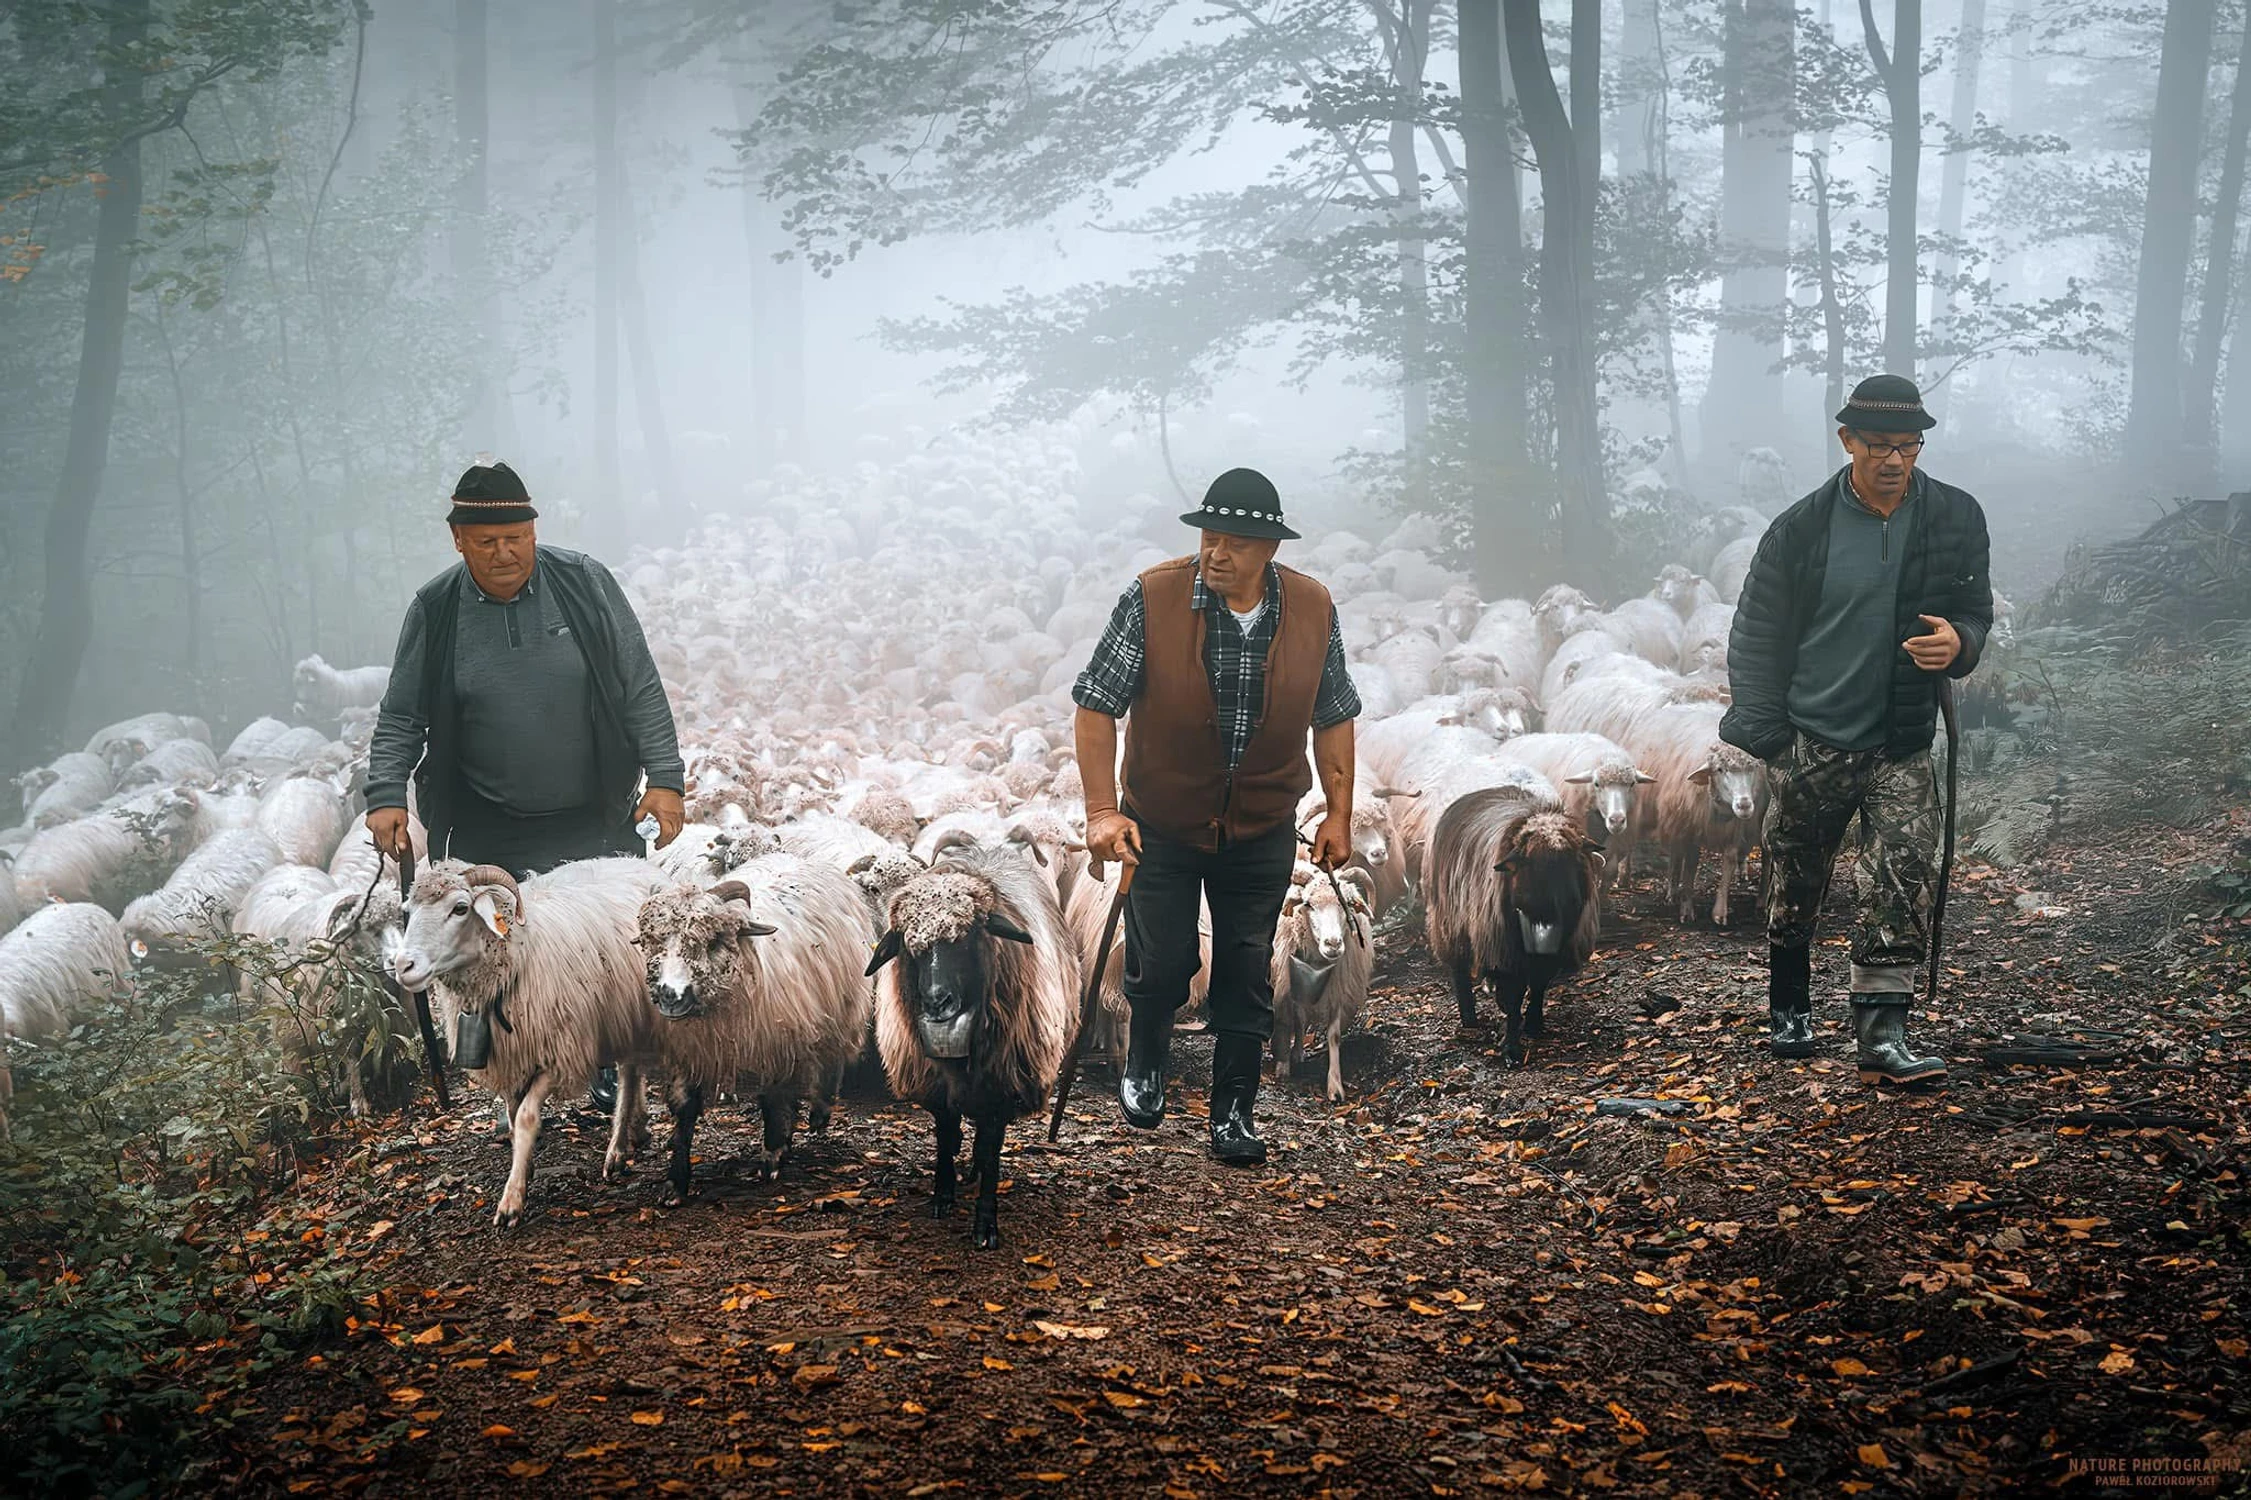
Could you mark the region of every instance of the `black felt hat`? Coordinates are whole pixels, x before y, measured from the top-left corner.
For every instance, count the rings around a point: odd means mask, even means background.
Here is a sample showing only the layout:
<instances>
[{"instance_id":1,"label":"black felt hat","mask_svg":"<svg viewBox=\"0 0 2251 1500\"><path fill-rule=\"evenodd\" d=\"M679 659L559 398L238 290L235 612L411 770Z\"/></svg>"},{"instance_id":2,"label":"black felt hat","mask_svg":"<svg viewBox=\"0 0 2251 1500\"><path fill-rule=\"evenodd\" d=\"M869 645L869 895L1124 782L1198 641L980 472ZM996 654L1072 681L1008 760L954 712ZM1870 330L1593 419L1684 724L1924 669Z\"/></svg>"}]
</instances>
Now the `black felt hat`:
<instances>
[{"instance_id":1,"label":"black felt hat","mask_svg":"<svg viewBox=\"0 0 2251 1500\"><path fill-rule=\"evenodd\" d=\"M505 463L496 462L490 465L473 466L463 473L455 488L448 520L452 524L485 525L507 525L533 521L538 514L520 477Z\"/></svg>"},{"instance_id":2,"label":"black felt hat","mask_svg":"<svg viewBox=\"0 0 2251 1500\"><path fill-rule=\"evenodd\" d=\"M1938 424L1924 407L1919 390L1913 381L1903 376L1885 374L1868 377L1855 387L1845 406L1835 416L1840 424L1864 431L1893 432L1930 429Z\"/></svg>"},{"instance_id":3,"label":"black felt hat","mask_svg":"<svg viewBox=\"0 0 2251 1500\"><path fill-rule=\"evenodd\" d=\"M1200 509L1181 514L1180 520L1199 529L1240 536L1287 540L1299 539L1300 534L1284 523L1278 492L1270 480L1254 469L1234 468L1220 475L1207 490Z\"/></svg>"}]
</instances>

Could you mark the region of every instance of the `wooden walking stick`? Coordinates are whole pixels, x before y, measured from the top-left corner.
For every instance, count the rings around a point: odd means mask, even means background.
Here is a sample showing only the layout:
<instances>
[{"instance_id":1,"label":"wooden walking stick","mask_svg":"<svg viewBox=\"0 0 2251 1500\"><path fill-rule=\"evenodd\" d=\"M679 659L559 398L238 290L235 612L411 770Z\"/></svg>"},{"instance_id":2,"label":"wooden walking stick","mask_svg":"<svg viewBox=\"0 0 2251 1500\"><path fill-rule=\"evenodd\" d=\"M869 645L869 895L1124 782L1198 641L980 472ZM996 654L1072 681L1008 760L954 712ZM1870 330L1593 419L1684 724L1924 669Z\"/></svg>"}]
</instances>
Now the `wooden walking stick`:
<instances>
[{"instance_id":1,"label":"wooden walking stick","mask_svg":"<svg viewBox=\"0 0 2251 1500\"><path fill-rule=\"evenodd\" d=\"M1955 851L1958 790L1959 724L1951 680L1941 677L1938 686L1938 701L1943 719L1948 756L1941 859L1934 890L1930 927L1930 949L1925 1006L1935 1008L1941 957L1941 933Z\"/></svg>"},{"instance_id":2,"label":"wooden walking stick","mask_svg":"<svg viewBox=\"0 0 2251 1500\"><path fill-rule=\"evenodd\" d=\"M1097 1012L1102 979L1137 867L1129 863L1122 866L1118 889L1109 910L1095 960L1087 978L1080 1014L1060 1075L1048 1132L1050 1142L1058 1140L1069 1096L1078 1072L1084 1044Z\"/></svg>"},{"instance_id":3,"label":"wooden walking stick","mask_svg":"<svg viewBox=\"0 0 2251 1500\"><path fill-rule=\"evenodd\" d=\"M426 990L412 991L412 1002L428 1068L440 1110L450 1110L450 1101L442 1055ZM410 895L415 876L415 866L412 851L409 846L399 858L402 906Z\"/></svg>"}]
</instances>

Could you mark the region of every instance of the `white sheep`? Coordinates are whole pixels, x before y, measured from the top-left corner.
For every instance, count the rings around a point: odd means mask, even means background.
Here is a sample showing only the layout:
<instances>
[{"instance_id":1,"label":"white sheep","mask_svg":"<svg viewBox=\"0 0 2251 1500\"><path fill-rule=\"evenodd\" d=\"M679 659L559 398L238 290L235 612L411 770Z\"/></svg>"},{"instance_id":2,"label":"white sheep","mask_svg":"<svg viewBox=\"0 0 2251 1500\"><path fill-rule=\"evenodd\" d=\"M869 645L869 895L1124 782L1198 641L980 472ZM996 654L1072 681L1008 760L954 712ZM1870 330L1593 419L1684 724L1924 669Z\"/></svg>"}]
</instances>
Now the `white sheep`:
<instances>
[{"instance_id":1,"label":"white sheep","mask_svg":"<svg viewBox=\"0 0 2251 1500\"><path fill-rule=\"evenodd\" d=\"M1374 914L1381 917L1406 897L1408 886L1402 843L1392 809L1398 789L1356 780L1351 815L1351 856L1348 867L1362 871L1367 877ZM1299 804L1296 820L1299 831L1309 837L1327 813L1327 799L1318 787L1308 791Z\"/></svg>"},{"instance_id":2,"label":"white sheep","mask_svg":"<svg viewBox=\"0 0 2251 1500\"><path fill-rule=\"evenodd\" d=\"M80 819L38 832L17 856L14 874L18 897L27 908L51 900L94 903L118 912L135 897L161 885L191 848L198 803L193 792L161 788L124 798Z\"/></svg>"},{"instance_id":3,"label":"white sheep","mask_svg":"<svg viewBox=\"0 0 2251 1500\"><path fill-rule=\"evenodd\" d=\"M1670 606L1645 596L1627 600L1605 614L1594 618L1593 624L1614 636L1625 650L1647 662L1669 669L1679 659L1685 622Z\"/></svg>"},{"instance_id":4,"label":"white sheep","mask_svg":"<svg viewBox=\"0 0 2251 1500\"><path fill-rule=\"evenodd\" d=\"M201 720L165 712L151 712L107 725L90 737L84 749L86 753L101 757L114 773L120 773L161 744L171 740L186 738L200 740L207 748L211 737Z\"/></svg>"},{"instance_id":5,"label":"white sheep","mask_svg":"<svg viewBox=\"0 0 2251 1500\"><path fill-rule=\"evenodd\" d=\"M1742 587L1756 553L1760 537L1753 535L1740 537L1728 543L1716 554L1710 569L1713 588L1719 601L1732 605L1739 602Z\"/></svg>"},{"instance_id":6,"label":"white sheep","mask_svg":"<svg viewBox=\"0 0 2251 1500\"><path fill-rule=\"evenodd\" d=\"M465 1013L489 1026L490 1056L467 1074L507 1103L511 1124L512 1168L495 1210L496 1226L521 1223L540 1124L540 1106L549 1092L582 1093L604 1064L617 1067L618 1100L603 1172L611 1175L623 1167L641 1110L640 1068L653 1056L658 1015L648 1002L643 962L634 942L642 905L664 880L657 868L643 859L597 859L570 863L521 883L495 866L436 865L419 876L407 901L404 939L392 959L391 974L407 992L427 989L444 1025L453 1029Z\"/></svg>"},{"instance_id":7,"label":"white sheep","mask_svg":"<svg viewBox=\"0 0 2251 1500\"><path fill-rule=\"evenodd\" d=\"M219 774L218 760L209 746L191 738L181 737L159 743L125 769L117 779L118 790L129 791L158 786L200 788L211 786Z\"/></svg>"},{"instance_id":8,"label":"white sheep","mask_svg":"<svg viewBox=\"0 0 2251 1500\"><path fill-rule=\"evenodd\" d=\"M778 852L747 861L717 886L677 885L661 888L642 905L636 941L645 961L650 1001L666 1019L655 1032L656 1065L666 1073L673 1114L670 1185L676 1200L688 1195L693 1131L707 1090L737 1089L758 1098L763 1128L762 1177L779 1176L802 1098L814 1100L813 1129L824 1129L842 1073L864 1043L871 1015L871 989L863 968L875 928L860 889L848 875L798 857Z\"/></svg>"},{"instance_id":9,"label":"white sheep","mask_svg":"<svg viewBox=\"0 0 2251 1500\"><path fill-rule=\"evenodd\" d=\"M1364 871L1350 868L1338 874L1334 885L1312 865L1301 861L1293 873L1293 890L1286 896L1273 942L1271 976L1274 1001L1273 1063L1284 1077L1295 1074L1308 1030L1324 1035L1327 1054L1326 1095L1333 1103L1344 1100L1340 1038L1365 1007L1374 960L1370 888Z\"/></svg>"},{"instance_id":10,"label":"white sheep","mask_svg":"<svg viewBox=\"0 0 2251 1500\"><path fill-rule=\"evenodd\" d=\"M1637 769L1631 756L1614 741L1597 734L1551 732L1520 737L1509 742L1507 754L1538 771L1562 792L1566 809L1604 849L1609 881L1615 884L1627 867L1646 814L1644 788L1657 779Z\"/></svg>"},{"instance_id":11,"label":"white sheep","mask_svg":"<svg viewBox=\"0 0 2251 1500\"><path fill-rule=\"evenodd\" d=\"M85 903L54 903L40 908L0 939L0 1045L0 1140L9 1137L8 1106L14 1091L7 1053L13 1039L40 1040L64 1034L80 1010L124 987L129 965L123 934L116 920L100 907Z\"/></svg>"},{"instance_id":12,"label":"white sheep","mask_svg":"<svg viewBox=\"0 0 2251 1500\"><path fill-rule=\"evenodd\" d=\"M109 764L101 755L84 752L70 752L45 765L24 773L16 781L23 794L24 821L35 829L58 826L92 811L115 790L115 779Z\"/></svg>"},{"instance_id":13,"label":"white sheep","mask_svg":"<svg viewBox=\"0 0 2251 1500\"><path fill-rule=\"evenodd\" d=\"M245 764L257 759L282 736L288 732L290 726L278 718L264 716L254 720L237 733L219 759L223 769Z\"/></svg>"},{"instance_id":14,"label":"white sheep","mask_svg":"<svg viewBox=\"0 0 2251 1500\"><path fill-rule=\"evenodd\" d=\"M298 662L293 672L294 712L307 719L333 721L349 708L379 704L387 688L391 668L375 665L344 669L333 668L316 653Z\"/></svg>"},{"instance_id":15,"label":"white sheep","mask_svg":"<svg viewBox=\"0 0 2251 1500\"><path fill-rule=\"evenodd\" d=\"M237 936L270 945L278 994L257 972L243 971L238 982L244 1003L272 1005L275 1036L286 1060L301 1074L325 1070L332 1086L340 1080L355 1118L372 1114L369 1085L396 1081L412 1073L405 1002L389 972L390 961L403 940L403 907L393 879L347 884L312 866L283 864L267 872L237 907L232 928ZM371 980L376 999L372 1017L351 1003L354 995L367 995ZM387 1080L378 1061L386 1055L394 1060Z\"/></svg>"},{"instance_id":16,"label":"white sheep","mask_svg":"<svg viewBox=\"0 0 2251 1500\"><path fill-rule=\"evenodd\" d=\"M335 785L314 776L288 777L270 786L261 799L256 825L280 846L287 862L327 866L342 837L348 817L344 797Z\"/></svg>"},{"instance_id":17,"label":"white sheep","mask_svg":"<svg viewBox=\"0 0 2251 1500\"><path fill-rule=\"evenodd\" d=\"M1710 849L1718 858L1718 887L1712 914L1715 925L1728 926L1731 886L1750 848L1757 842L1766 802L1766 771L1761 761L1719 739L1718 726L1723 710L1716 704L1680 702L1654 711L1637 723L1625 744L1636 765L1658 777L1655 819L1645 827L1669 852L1668 896L1683 923L1692 922L1695 874L1703 852Z\"/></svg>"},{"instance_id":18,"label":"white sheep","mask_svg":"<svg viewBox=\"0 0 2251 1500\"><path fill-rule=\"evenodd\" d=\"M1597 663L1605 659L1626 654L1625 649L1611 632L1595 627L1589 627L1576 632L1551 655L1542 673L1539 702L1551 705Z\"/></svg>"},{"instance_id":19,"label":"white sheep","mask_svg":"<svg viewBox=\"0 0 2251 1500\"><path fill-rule=\"evenodd\" d=\"M264 875L283 862L282 850L265 834L255 829L230 829L192 850L161 888L136 898L125 907L121 922L131 956L138 962L162 967L192 961L192 944L199 939L216 939L229 931L238 906Z\"/></svg>"},{"instance_id":20,"label":"white sheep","mask_svg":"<svg viewBox=\"0 0 2251 1500\"><path fill-rule=\"evenodd\" d=\"M1123 867L1107 862L1098 873L1091 869L1075 885L1064 911L1065 922L1076 945L1082 972L1093 965ZM1124 945L1121 935L1113 944L1103 969L1098 997L1097 1030L1091 1035L1084 1057L1123 1065L1130 1008L1123 989ZM1207 1004L1211 965L1211 919L1208 903L1199 900L1198 920L1199 966L1189 982L1188 997L1179 1015L1184 1019L1203 1012Z\"/></svg>"}]
</instances>

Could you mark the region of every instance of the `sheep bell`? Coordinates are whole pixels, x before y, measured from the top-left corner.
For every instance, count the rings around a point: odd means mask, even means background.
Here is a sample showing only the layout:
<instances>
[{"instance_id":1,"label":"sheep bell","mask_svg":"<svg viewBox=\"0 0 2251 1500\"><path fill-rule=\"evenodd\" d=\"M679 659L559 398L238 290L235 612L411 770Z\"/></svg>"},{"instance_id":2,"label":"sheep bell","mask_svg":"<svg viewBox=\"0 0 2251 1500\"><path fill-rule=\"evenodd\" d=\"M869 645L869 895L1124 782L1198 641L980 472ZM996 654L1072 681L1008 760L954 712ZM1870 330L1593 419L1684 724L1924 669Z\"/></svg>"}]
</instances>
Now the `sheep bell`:
<instances>
[{"instance_id":1,"label":"sheep bell","mask_svg":"<svg viewBox=\"0 0 2251 1500\"><path fill-rule=\"evenodd\" d=\"M492 1038L491 1020L486 1012L464 1010L457 1014L452 1053L454 1064L467 1071L485 1068L490 1062Z\"/></svg>"},{"instance_id":2,"label":"sheep bell","mask_svg":"<svg viewBox=\"0 0 2251 1500\"><path fill-rule=\"evenodd\" d=\"M894 959L902 962L913 1003L915 1035L923 1053L933 1060L965 1060L971 1057L974 1032L988 988L982 936L987 935L1029 945L1035 941L1030 933L997 913L988 913L962 937L940 940L919 955L906 950L902 934L894 929L879 942L866 972L871 976Z\"/></svg>"}]
</instances>

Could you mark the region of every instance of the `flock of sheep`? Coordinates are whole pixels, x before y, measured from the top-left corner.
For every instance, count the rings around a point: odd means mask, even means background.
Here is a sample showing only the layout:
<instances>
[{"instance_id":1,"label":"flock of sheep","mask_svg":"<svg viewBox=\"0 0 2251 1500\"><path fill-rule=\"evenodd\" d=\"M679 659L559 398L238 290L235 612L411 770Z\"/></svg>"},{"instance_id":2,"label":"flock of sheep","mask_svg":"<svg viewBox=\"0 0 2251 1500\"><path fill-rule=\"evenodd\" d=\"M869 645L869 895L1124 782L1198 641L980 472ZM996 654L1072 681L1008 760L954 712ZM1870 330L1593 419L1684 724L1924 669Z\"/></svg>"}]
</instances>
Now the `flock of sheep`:
<instances>
[{"instance_id":1,"label":"flock of sheep","mask_svg":"<svg viewBox=\"0 0 2251 1500\"><path fill-rule=\"evenodd\" d=\"M620 567L671 695L690 769L689 827L651 858L587 861L520 881L495 868L429 865L405 896L360 823L356 789L385 669L299 665L294 726L260 718L218 749L206 724L164 712L129 719L22 779L23 821L0 832L0 988L9 1039L51 1037L87 1004L225 933L262 941L289 960L301 1016L342 966L430 996L446 1036L468 1015L483 1043L456 1062L498 1098L515 1150L496 1220L523 1214L544 1097L574 1097L604 1064L621 1075L605 1173L646 1147L645 1081L667 1088L672 1192L685 1193L696 1117L721 1092L759 1101L766 1171L779 1171L803 1102L821 1129L842 1070L871 1045L899 1097L928 1106L937 1122L937 1211L951 1209L964 1120L974 1125L977 1243L997 1243L994 1191L1003 1130L1053 1095L1118 873L1090 863L1070 734L1072 682L1133 572L1194 545L1169 506L1147 498L1082 511L1026 503L1076 467L1069 449L943 436L898 461L823 480L790 473L748 487L749 521L711 527L692 547L637 553ZM1379 541L1331 531L1285 556L1332 588L1363 702L1352 863L1333 878L1302 864L1275 943L1276 1057L1295 1062L1309 1032L1326 1040L1329 1097L1342 1098L1339 1042L1365 1002L1380 921L1419 900L1432 953L1452 976L1465 1023L1488 985L1506 1018L1509 1057L1540 1030L1540 996L1592 947L1603 887L1615 887L1637 844L1663 849L1673 907L1688 921L1700 858L1716 857L1718 922L1764 809L1759 765L1718 741L1731 607L1765 517L1725 510L1645 594L1604 609L1568 585L1528 600L1486 601L1438 560L1435 529L1411 519ZM1115 952L1103 976L1097 1053L1118 1048L1125 1010ZM299 1045L305 1065L333 1068L364 1111L366 1059ZM0 1129L9 1085L0 1053Z\"/></svg>"}]
</instances>

